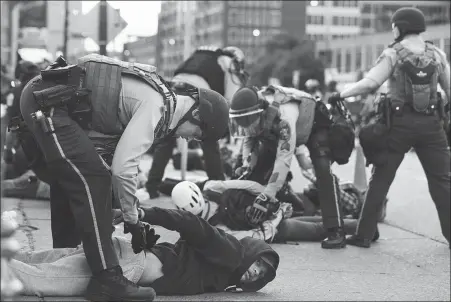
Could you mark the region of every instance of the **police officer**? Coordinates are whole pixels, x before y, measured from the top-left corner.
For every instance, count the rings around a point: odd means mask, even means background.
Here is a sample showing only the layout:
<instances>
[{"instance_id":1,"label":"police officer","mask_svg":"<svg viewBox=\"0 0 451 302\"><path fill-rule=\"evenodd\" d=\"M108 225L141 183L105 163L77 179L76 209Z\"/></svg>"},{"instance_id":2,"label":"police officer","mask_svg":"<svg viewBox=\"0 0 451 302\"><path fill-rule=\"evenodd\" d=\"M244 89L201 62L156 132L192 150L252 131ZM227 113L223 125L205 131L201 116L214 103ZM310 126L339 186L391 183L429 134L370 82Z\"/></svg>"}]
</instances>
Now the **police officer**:
<instances>
[{"instance_id":1,"label":"police officer","mask_svg":"<svg viewBox=\"0 0 451 302\"><path fill-rule=\"evenodd\" d=\"M346 243L343 228L343 220L340 213L336 183L331 172L331 154L328 136L328 124L323 122L318 109L325 105L321 102L316 102L313 96L297 89L278 86L270 86L257 91L254 87L245 87L239 90L234 96L231 103L229 128L232 136L243 138L243 165L236 173L243 176L247 173L247 179L256 181L266 186L264 192L254 201L254 208L260 208L257 204L264 200L275 202L276 193L281 189L291 166L291 161L297 147L304 144L308 147L320 188L319 193L323 222L327 229L327 238L321 242L323 248L333 249L345 247Z\"/></svg>"},{"instance_id":2,"label":"police officer","mask_svg":"<svg viewBox=\"0 0 451 302\"><path fill-rule=\"evenodd\" d=\"M155 142L168 136L173 136L217 141L227 131L228 107L226 100L216 92L201 88L188 95L176 95L170 91L168 85L155 72L155 66L128 63L93 54L78 59L78 64L44 71L28 83L21 96L21 111L26 124L32 133L44 155L48 168L55 177L51 185L51 203L58 203L62 211L59 223L61 228L67 230L68 237L78 233L81 238L88 263L93 274L85 294L88 300L121 300L146 301L154 299L155 293L152 288L140 288L124 277L112 241L111 194L120 201L124 219L124 232L132 234L132 245L135 253L142 251L145 244L145 230L138 216L136 190L138 165L141 157ZM77 237L67 240L68 245L76 243ZM86 113L86 102L91 111ZM52 212L52 220L57 218ZM70 232L73 225L77 229Z\"/></svg>"},{"instance_id":3,"label":"police officer","mask_svg":"<svg viewBox=\"0 0 451 302\"><path fill-rule=\"evenodd\" d=\"M396 11L391 20L395 41L387 48L383 52L374 66L363 79L333 97L333 100L365 94L375 90L388 80L388 91L387 96L391 103L391 128L387 135L387 154L383 161L378 161L373 167L372 175L356 233L347 239L347 243L356 246L369 248L372 238L377 226L377 215L383 204L384 199L388 192L397 170L407 152L413 147L424 169L428 181L430 194L436 206L439 217L443 235L450 242L450 155L447 143L446 135L439 121L437 87L438 82L444 91L448 100L450 99L450 67L443 52L431 43L423 40L419 34L426 30L425 18L422 12L416 8L410 7L404 7Z\"/></svg>"},{"instance_id":4,"label":"police officer","mask_svg":"<svg viewBox=\"0 0 451 302\"><path fill-rule=\"evenodd\" d=\"M230 100L235 92L244 85L247 80L247 74L244 68L245 61L244 54L241 49L233 46L226 47L222 49L214 46L203 46L198 49L185 61L175 70L172 82L172 86L175 90L179 89L183 90L187 87L208 87L224 96L226 99ZM146 186L150 198L156 198L159 196L158 189L164 174L165 168L172 155L172 151L176 143L175 139L169 139L156 146L153 155L153 159ZM211 180L225 180L224 170L218 143L217 141L201 143L207 176ZM224 56L231 58L230 63L224 67L221 63L225 62Z\"/></svg>"}]
</instances>

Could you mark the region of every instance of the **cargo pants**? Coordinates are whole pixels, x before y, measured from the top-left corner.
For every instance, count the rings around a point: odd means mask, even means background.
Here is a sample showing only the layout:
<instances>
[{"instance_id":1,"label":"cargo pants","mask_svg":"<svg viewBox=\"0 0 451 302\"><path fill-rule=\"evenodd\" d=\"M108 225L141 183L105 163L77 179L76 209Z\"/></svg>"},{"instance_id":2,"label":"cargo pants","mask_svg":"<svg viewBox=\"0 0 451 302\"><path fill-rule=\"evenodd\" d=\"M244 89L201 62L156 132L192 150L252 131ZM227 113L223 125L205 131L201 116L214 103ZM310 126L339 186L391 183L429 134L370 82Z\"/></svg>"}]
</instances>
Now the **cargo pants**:
<instances>
[{"instance_id":1,"label":"cargo pants","mask_svg":"<svg viewBox=\"0 0 451 302\"><path fill-rule=\"evenodd\" d=\"M376 231L378 214L395 176L397 170L403 160L405 154L413 147L425 172L431 197L436 206L443 235L449 243L450 237L450 153L445 132L437 115L427 115L416 112L409 106L405 106L402 115L393 117L392 124L388 139L389 151L386 165L380 166L374 166L365 201L363 205L356 233L360 238L371 239Z\"/></svg>"},{"instance_id":2,"label":"cargo pants","mask_svg":"<svg viewBox=\"0 0 451 302\"><path fill-rule=\"evenodd\" d=\"M58 241L64 236L68 237L66 242L62 241L58 244L73 246L78 240L76 236L80 236L89 266L94 274L118 265L118 259L112 241L112 234L113 230L111 212L112 204L111 176L98 155L91 141L80 126L69 117L67 110L63 107L53 108L45 119L48 131L42 126L41 122L33 120L31 114L40 109L32 93L49 87L54 84L42 82L40 75L29 82L23 93L21 99L21 111L25 121L44 155L47 169L52 176L51 189L52 232ZM58 215L58 226L55 220Z\"/></svg>"}]
</instances>

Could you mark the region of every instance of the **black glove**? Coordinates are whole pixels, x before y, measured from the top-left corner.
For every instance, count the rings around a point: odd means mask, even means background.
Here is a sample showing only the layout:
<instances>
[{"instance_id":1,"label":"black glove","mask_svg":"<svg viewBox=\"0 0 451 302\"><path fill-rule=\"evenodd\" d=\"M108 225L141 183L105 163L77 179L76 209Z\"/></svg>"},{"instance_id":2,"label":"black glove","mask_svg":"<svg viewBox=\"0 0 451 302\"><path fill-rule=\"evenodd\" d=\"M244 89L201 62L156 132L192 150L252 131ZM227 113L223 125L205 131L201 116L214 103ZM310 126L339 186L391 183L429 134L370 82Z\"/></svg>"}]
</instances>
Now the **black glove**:
<instances>
[{"instance_id":1,"label":"black glove","mask_svg":"<svg viewBox=\"0 0 451 302\"><path fill-rule=\"evenodd\" d=\"M263 222L267 220L271 215L279 209L280 203L276 200L271 199L263 193L260 193L256 198L251 208L247 213L246 217L250 225L255 226L259 226Z\"/></svg>"},{"instance_id":2,"label":"black glove","mask_svg":"<svg viewBox=\"0 0 451 302\"><path fill-rule=\"evenodd\" d=\"M130 224L126 222L124 222L124 234L132 233L132 238L131 242L134 253L137 254L144 250L147 246L147 242L146 225L139 221L135 224Z\"/></svg>"},{"instance_id":3,"label":"black glove","mask_svg":"<svg viewBox=\"0 0 451 302\"><path fill-rule=\"evenodd\" d=\"M145 223L146 241L146 249L149 250L154 246L160 237L160 235L156 234L155 233L155 229L153 228L151 228L150 224Z\"/></svg>"},{"instance_id":4,"label":"black glove","mask_svg":"<svg viewBox=\"0 0 451 302\"><path fill-rule=\"evenodd\" d=\"M335 92L329 97L328 102L329 104L333 106L337 105L337 103L341 100L342 100L344 99L340 97L340 93L336 92Z\"/></svg>"}]
</instances>

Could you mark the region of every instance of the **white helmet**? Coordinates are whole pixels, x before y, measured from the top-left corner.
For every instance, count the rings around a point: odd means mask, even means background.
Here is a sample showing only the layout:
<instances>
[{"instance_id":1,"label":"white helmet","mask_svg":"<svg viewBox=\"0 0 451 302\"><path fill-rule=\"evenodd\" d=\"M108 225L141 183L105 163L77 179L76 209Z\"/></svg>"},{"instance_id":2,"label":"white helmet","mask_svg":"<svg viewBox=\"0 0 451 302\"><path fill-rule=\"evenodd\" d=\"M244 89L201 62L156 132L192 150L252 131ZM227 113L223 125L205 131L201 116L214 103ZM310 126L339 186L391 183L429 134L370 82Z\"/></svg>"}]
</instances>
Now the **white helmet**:
<instances>
[{"instance_id":1,"label":"white helmet","mask_svg":"<svg viewBox=\"0 0 451 302\"><path fill-rule=\"evenodd\" d=\"M203 197L202 193L199 188L195 183L188 181L182 181L175 186L172 191L171 196L173 201L175 205L178 209L182 209L192 213L192 214L196 215L200 214L203 210L205 205L205 201Z\"/></svg>"}]
</instances>

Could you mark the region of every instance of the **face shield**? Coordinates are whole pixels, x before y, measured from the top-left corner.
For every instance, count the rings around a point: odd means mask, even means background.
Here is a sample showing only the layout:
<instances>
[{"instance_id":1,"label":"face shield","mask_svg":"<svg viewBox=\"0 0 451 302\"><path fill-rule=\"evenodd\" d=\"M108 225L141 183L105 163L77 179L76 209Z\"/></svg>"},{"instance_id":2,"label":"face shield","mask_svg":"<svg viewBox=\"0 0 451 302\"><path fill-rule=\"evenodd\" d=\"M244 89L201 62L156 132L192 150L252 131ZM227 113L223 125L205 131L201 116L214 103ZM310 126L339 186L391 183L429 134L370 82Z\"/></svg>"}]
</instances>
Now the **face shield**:
<instances>
[{"instance_id":1,"label":"face shield","mask_svg":"<svg viewBox=\"0 0 451 302\"><path fill-rule=\"evenodd\" d=\"M257 136L261 133L262 129L261 120L261 114L263 111L263 109L259 109L257 110L239 115L230 114L229 125L229 130L232 137L236 138L240 138L253 137Z\"/></svg>"}]
</instances>

